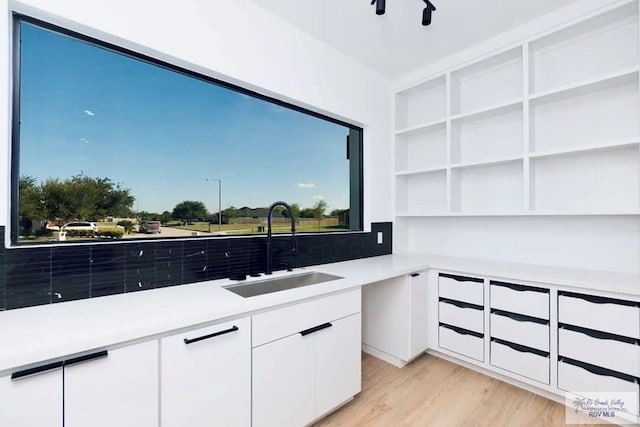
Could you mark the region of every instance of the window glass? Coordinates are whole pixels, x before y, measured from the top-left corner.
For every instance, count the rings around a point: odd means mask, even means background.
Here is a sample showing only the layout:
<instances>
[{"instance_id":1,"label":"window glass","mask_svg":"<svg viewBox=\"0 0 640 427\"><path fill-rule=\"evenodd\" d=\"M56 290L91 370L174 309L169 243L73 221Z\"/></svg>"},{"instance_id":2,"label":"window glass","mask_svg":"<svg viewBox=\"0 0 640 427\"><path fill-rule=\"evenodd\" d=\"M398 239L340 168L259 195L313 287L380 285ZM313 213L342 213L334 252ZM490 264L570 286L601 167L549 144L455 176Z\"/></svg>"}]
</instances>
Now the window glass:
<instances>
[{"instance_id":1,"label":"window glass","mask_svg":"<svg viewBox=\"0 0 640 427\"><path fill-rule=\"evenodd\" d=\"M146 58L26 19L17 18L20 44L16 44L18 87L15 94L19 111L14 111L13 208L13 242L74 242L86 240L260 234L265 232L267 207L279 199L292 205L298 232L361 230L362 129L342 123ZM274 232L289 232L288 213L279 207L274 214Z\"/></svg>"}]
</instances>

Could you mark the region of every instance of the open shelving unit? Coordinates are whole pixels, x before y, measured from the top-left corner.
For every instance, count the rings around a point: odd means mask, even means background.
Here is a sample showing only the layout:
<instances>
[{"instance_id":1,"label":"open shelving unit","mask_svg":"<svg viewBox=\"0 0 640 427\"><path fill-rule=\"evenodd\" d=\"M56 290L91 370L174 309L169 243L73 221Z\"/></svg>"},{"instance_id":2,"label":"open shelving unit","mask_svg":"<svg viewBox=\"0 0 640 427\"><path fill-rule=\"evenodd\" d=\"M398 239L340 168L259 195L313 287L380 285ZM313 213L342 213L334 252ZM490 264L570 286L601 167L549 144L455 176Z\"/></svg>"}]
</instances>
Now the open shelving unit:
<instances>
[{"instance_id":1,"label":"open shelving unit","mask_svg":"<svg viewBox=\"0 0 640 427\"><path fill-rule=\"evenodd\" d=\"M490 216L640 215L640 55L639 0L619 1L597 12L473 62L398 91L395 95L396 217Z\"/></svg>"}]
</instances>

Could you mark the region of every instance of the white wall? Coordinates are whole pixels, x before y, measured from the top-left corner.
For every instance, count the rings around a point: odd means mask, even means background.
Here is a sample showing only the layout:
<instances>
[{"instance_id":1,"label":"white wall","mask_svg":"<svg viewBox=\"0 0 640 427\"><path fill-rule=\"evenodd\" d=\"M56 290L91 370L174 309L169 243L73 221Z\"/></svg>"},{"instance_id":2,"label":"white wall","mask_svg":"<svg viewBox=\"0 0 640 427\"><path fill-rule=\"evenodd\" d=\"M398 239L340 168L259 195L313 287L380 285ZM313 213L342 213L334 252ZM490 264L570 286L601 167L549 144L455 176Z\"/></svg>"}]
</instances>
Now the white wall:
<instances>
[{"instance_id":1,"label":"white wall","mask_svg":"<svg viewBox=\"0 0 640 427\"><path fill-rule=\"evenodd\" d=\"M365 127L365 226L371 221L391 221L393 217L392 206L392 177L389 162L391 155L391 87L388 81L334 49L318 41L247 0L24 0L17 2L3 0L0 19L0 58L10 58L10 10L14 10L201 72L293 103ZM7 83L0 86L0 113L0 164L6 164L8 171L10 94L9 87L9 67L0 67L0 80ZM0 175L4 182L0 182L0 224L8 224L8 173Z\"/></svg>"},{"instance_id":2,"label":"white wall","mask_svg":"<svg viewBox=\"0 0 640 427\"><path fill-rule=\"evenodd\" d=\"M640 273L640 222L638 216L619 216L515 217L492 217L408 218L396 218L394 232L394 252L421 251L455 256L612 271ZM580 0L565 8L444 59L407 74L394 82L394 88L398 90L481 58L501 49L516 45L526 39L581 17L595 13L601 8L625 2L606 0Z\"/></svg>"}]
</instances>

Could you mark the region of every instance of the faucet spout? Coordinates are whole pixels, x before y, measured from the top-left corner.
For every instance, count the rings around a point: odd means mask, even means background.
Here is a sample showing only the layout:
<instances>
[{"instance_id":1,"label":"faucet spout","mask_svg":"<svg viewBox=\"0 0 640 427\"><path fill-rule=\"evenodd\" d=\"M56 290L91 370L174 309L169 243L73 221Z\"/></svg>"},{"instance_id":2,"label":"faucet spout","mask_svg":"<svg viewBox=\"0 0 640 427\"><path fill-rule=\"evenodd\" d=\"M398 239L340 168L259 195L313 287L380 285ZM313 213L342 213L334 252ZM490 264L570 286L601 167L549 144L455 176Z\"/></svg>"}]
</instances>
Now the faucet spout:
<instances>
[{"instance_id":1,"label":"faucet spout","mask_svg":"<svg viewBox=\"0 0 640 427\"><path fill-rule=\"evenodd\" d=\"M288 212L291 225L291 253L296 252L297 249L295 235L295 220L293 210L290 205L282 201L276 201L269 207L267 217L267 237L266 260L266 266L265 275L272 275L272 250L271 246L272 232L272 217L275 207L280 206L284 207Z\"/></svg>"}]
</instances>

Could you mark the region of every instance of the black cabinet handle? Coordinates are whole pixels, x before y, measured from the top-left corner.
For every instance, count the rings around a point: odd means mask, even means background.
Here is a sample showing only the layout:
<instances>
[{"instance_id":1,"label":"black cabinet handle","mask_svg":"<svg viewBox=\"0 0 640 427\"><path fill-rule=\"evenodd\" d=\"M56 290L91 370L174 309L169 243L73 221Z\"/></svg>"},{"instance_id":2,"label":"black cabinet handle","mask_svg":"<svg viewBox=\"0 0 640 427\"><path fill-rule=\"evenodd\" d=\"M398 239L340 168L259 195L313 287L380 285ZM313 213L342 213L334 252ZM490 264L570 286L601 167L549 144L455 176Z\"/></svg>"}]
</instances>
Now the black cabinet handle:
<instances>
[{"instance_id":1,"label":"black cabinet handle","mask_svg":"<svg viewBox=\"0 0 640 427\"><path fill-rule=\"evenodd\" d=\"M640 382L638 378L627 374L621 373L579 361L562 356L560 356L558 360L561 362L581 368L595 375L604 376L608 376L633 383L637 384Z\"/></svg>"},{"instance_id":2,"label":"black cabinet handle","mask_svg":"<svg viewBox=\"0 0 640 427\"><path fill-rule=\"evenodd\" d=\"M439 326L444 328L449 329L459 334L466 335L470 335L479 338L484 338L484 334L458 327L444 323L440 322Z\"/></svg>"},{"instance_id":3,"label":"black cabinet handle","mask_svg":"<svg viewBox=\"0 0 640 427\"><path fill-rule=\"evenodd\" d=\"M63 362L61 361L56 362L31 368L15 372L11 374L11 380L17 380L26 377L35 375L60 368L63 366Z\"/></svg>"},{"instance_id":4,"label":"black cabinet handle","mask_svg":"<svg viewBox=\"0 0 640 427\"><path fill-rule=\"evenodd\" d=\"M640 307L640 302L636 301L630 301L611 298L592 295L588 295L570 292L560 291L557 295L568 297L581 299L595 304L614 304L626 306L636 307Z\"/></svg>"},{"instance_id":5,"label":"black cabinet handle","mask_svg":"<svg viewBox=\"0 0 640 427\"><path fill-rule=\"evenodd\" d=\"M329 322L323 324L307 329L300 332L301 336L305 336L319 331L334 326Z\"/></svg>"},{"instance_id":6,"label":"black cabinet handle","mask_svg":"<svg viewBox=\"0 0 640 427\"><path fill-rule=\"evenodd\" d=\"M420 273L412 273L411 272L410 277L416 277L420 276Z\"/></svg>"},{"instance_id":7,"label":"black cabinet handle","mask_svg":"<svg viewBox=\"0 0 640 427\"><path fill-rule=\"evenodd\" d=\"M640 340L638 339L599 331L591 329L567 324L559 323L559 329L563 329L583 334L589 336L593 338L605 340L612 340L624 342L630 344L636 345L640 345Z\"/></svg>"},{"instance_id":8,"label":"black cabinet handle","mask_svg":"<svg viewBox=\"0 0 640 427\"><path fill-rule=\"evenodd\" d=\"M439 276L455 280L461 282L469 282L484 283L484 279L478 278L463 276L448 274L444 273L440 273Z\"/></svg>"},{"instance_id":9,"label":"black cabinet handle","mask_svg":"<svg viewBox=\"0 0 640 427\"><path fill-rule=\"evenodd\" d=\"M527 291L550 294L550 289L539 288L531 286L516 284L504 282L496 281L491 280L490 283L492 286L496 286L505 287L515 291L522 292Z\"/></svg>"},{"instance_id":10,"label":"black cabinet handle","mask_svg":"<svg viewBox=\"0 0 640 427\"><path fill-rule=\"evenodd\" d=\"M501 339L495 338L491 338L491 341L508 347L512 349L521 353L529 353L537 355L542 357L549 358L549 353L541 350L526 346L506 341Z\"/></svg>"},{"instance_id":11,"label":"black cabinet handle","mask_svg":"<svg viewBox=\"0 0 640 427\"><path fill-rule=\"evenodd\" d=\"M519 322L528 322L541 324L545 325L549 325L549 320L542 319L526 315L518 314L498 309L491 309L491 313L500 316L506 317Z\"/></svg>"},{"instance_id":12,"label":"black cabinet handle","mask_svg":"<svg viewBox=\"0 0 640 427\"><path fill-rule=\"evenodd\" d=\"M65 367L71 365L89 361L96 359L103 358L108 356L108 351L104 350L99 352L94 353L78 357L72 359L66 360L63 363Z\"/></svg>"},{"instance_id":13,"label":"black cabinet handle","mask_svg":"<svg viewBox=\"0 0 640 427\"><path fill-rule=\"evenodd\" d=\"M231 328L224 330L216 332L196 338L190 339L185 338L184 341L185 344L189 344L197 342L208 339L226 334L237 331L240 329L236 326L232 326Z\"/></svg>"},{"instance_id":14,"label":"black cabinet handle","mask_svg":"<svg viewBox=\"0 0 640 427\"><path fill-rule=\"evenodd\" d=\"M447 298L441 297L439 297L439 302L445 303L448 304L453 305L460 308L465 308L479 310L484 310L484 307L481 305L474 304L455 300Z\"/></svg>"}]
</instances>

